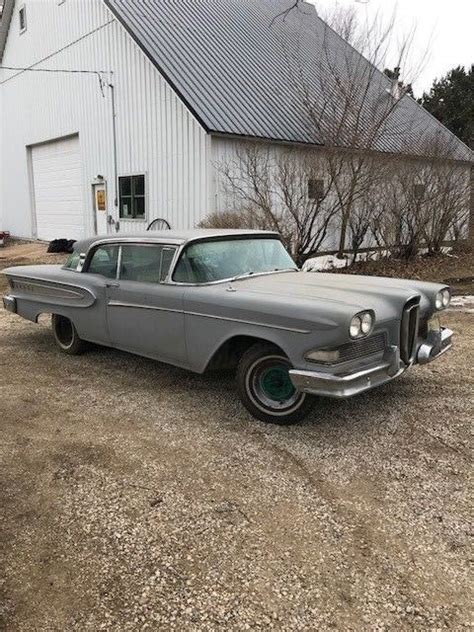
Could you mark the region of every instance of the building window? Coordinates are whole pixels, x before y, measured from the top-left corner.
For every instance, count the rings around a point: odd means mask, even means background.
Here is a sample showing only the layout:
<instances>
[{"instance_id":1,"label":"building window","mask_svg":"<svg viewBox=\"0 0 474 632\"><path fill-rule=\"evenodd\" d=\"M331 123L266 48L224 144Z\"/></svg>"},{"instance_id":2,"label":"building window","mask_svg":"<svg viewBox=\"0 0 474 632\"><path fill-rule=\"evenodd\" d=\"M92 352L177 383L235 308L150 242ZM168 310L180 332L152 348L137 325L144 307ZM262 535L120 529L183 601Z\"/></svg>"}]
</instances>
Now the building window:
<instances>
[{"instance_id":1,"label":"building window","mask_svg":"<svg viewBox=\"0 0 474 632\"><path fill-rule=\"evenodd\" d=\"M145 175L135 175L133 176L124 176L119 178L120 206L120 219L139 219L144 220L146 216L145 199Z\"/></svg>"},{"instance_id":2,"label":"building window","mask_svg":"<svg viewBox=\"0 0 474 632\"><path fill-rule=\"evenodd\" d=\"M414 196L417 201L421 201L424 197L426 189L426 186L423 184L416 184L414 187Z\"/></svg>"},{"instance_id":3,"label":"building window","mask_svg":"<svg viewBox=\"0 0 474 632\"><path fill-rule=\"evenodd\" d=\"M20 33L21 33L25 32L27 28L26 7L27 6L21 6L19 10L19 25Z\"/></svg>"},{"instance_id":4,"label":"building window","mask_svg":"<svg viewBox=\"0 0 474 632\"><path fill-rule=\"evenodd\" d=\"M325 195L324 184L324 180L320 179L308 179L308 198L311 200L321 201Z\"/></svg>"}]
</instances>

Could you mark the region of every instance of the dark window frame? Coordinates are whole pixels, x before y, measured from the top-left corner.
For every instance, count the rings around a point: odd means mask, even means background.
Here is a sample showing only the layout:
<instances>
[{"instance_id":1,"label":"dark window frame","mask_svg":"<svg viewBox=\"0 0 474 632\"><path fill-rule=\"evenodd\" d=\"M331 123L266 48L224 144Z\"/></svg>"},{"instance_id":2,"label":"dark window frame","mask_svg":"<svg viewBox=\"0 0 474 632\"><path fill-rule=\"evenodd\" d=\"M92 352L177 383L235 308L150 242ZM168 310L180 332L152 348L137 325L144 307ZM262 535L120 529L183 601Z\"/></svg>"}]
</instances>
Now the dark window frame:
<instances>
[{"instance_id":1,"label":"dark window frame","mask_svg":"<svg viewBox=\"0 0 474 632\"><path fill-rule=\"evenodd\" d=\"M27 18L26 5L24 4L19 7L18 13L19 17L19 30L20 34L24 33L27 29Z\"/></svg>"},{"instance_id":2,"label":"dark window frame","mask_svg":"<svg viewBox=\"0 0 474 632\"><path fill-rule=\"evenodd\" d=\"M324 179L320 178L309 178L308 181L308 200L314 200L320 202L325 196L325 184Z\"/></svg>"},{"instance_id":3,"label":"dark window frame","mask_svg":"<svg viewBox=\"0 0 474 632\"><path fill-rule=\"evenodd\" d=\"M146 173L137 173L135 174L125 175L119 176L118 180L119 198L119 217L121 221L147 221L148 210L147 207L147 190ZM124 200L129 200L131 207L131 215L123 215L123 206ZM137 215L136 204L137 200L143 200L143 214ZM143 178L143 193L136 193L138 179ZM121 190L126 180L129 180L129 194L124 194Z\"/></svg>"},{"instance_id":4,"label":"dark window frame","mask_svg":"<svg viewBox=\"0 0 474 632\"><path fill-rule=\"evenodd\" d=\"M413 193L414 197L417 202L421 202L425 198L427 186L423 183L418 183L414 185Z\"/></svg>"}]
</instances>

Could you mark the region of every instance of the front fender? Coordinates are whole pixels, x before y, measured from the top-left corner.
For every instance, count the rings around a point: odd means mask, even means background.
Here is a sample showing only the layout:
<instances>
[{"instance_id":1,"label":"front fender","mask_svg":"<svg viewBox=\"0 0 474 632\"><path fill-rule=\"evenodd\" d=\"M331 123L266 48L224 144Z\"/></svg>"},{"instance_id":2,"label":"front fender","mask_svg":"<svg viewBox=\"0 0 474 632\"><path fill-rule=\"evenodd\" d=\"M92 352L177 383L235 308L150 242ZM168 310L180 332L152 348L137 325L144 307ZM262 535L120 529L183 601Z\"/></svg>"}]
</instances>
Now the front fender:
<instances>
[{"instance_id":1,"label":"front fender","mask_svg":"<svg viewBox=\"0 0 474 632\"><path fill-rule=\"evenodd\" d=\"M271 343L282 349L294 366L301 366L305 352L314 344L314 333L287 329L278 329L271 326L263 326L259 324L246 323L187 313L185 317L185 332L188 355L189 369L199 373L203 373L219 349L230 340L237 337L249 337Z\"/></svg>"}]
</instances>

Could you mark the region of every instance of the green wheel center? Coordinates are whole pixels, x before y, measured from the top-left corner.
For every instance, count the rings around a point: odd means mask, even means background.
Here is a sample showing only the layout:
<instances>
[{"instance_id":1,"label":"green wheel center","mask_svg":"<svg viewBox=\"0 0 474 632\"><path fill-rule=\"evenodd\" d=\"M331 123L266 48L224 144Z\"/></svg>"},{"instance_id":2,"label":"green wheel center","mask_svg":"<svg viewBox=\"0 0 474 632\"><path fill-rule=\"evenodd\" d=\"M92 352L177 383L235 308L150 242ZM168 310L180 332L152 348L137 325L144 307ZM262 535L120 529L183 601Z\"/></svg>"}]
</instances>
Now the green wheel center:
<instances>
[{"instance_id":1,"label":"green wheel center","mask_svg":"<svg viewBox=\"0 0 474 632\"><path fill-rule=\"evenodd\" d=\"M291 398L295 394L295 389L291 381L287 367L280 366L276 366L268 369L262 373L260 380L261 387L264 393L271 399L279 401L284 401Z\"/></svg>"}]
</instances>

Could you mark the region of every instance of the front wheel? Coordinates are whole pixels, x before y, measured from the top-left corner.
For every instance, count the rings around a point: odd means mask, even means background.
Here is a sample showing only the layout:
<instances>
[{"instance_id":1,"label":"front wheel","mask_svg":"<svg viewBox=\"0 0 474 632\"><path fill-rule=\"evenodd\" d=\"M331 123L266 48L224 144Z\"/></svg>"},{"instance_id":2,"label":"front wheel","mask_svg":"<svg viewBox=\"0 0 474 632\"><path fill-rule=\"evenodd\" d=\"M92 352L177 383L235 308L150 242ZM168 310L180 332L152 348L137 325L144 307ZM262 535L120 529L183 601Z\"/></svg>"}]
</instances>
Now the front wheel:
<instances>
[{"instance_id":1,"label":"front wheel","mask_svg":"<svg viewBox=\"0 0 474 632\"><path fill-rule=\"evenodd\" d=\"M61 315L54 314L52 317L52 326L54 338L57 345L64 353L71 355L77 355L83 353L87 347L87 343L80 338L71 320Z\"/></svg>"},{"instance_id":2,"label":"front wheel","mask_svg":"<svg viewBox=\"0 0 474 632\"><path fill-rule=\"evenodd\" d=\"M264 422L282 425L289 425L297 423L309 413L314 404L313 398L306 394L298 392L292 384L289 373L292 366L287 357L276 347L267 343L257 343L245 352L241 358L237 371L237 385L240 398L243 404L254 417Z\"/></svg>"}]
</instances>

